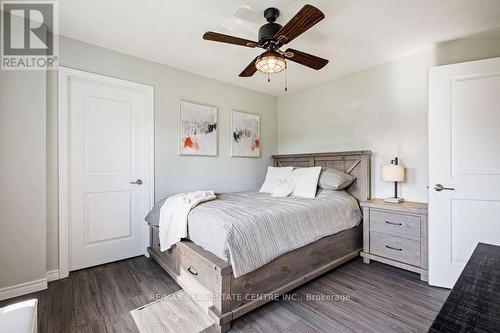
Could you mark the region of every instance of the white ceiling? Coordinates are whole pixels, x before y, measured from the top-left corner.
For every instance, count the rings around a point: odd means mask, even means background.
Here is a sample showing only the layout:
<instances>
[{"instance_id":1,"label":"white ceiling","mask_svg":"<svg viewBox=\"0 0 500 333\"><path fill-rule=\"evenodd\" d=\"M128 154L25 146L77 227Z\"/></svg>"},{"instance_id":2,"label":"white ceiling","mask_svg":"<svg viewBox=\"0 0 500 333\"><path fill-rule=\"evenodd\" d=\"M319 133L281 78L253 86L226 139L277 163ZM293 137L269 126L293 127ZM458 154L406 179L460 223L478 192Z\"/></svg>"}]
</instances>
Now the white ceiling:
<instances>
[{"instance_id":1,"label":"white ceiling","mask_svg":"<svg viewBox=\"0 0 500 333\"><path fill-rule=\"evenodd\" d=\"M205 31L210 30L256 40L258 28L265 23L262 12L266 7L275 6L282 11L277 23L285 24L307 2L325 12L326 18L286 46L329 59L330 63L318 72L289 61L288 77L289 93L350 73L412 54L434 46L438 43L466 36L500 26L500 0L320 0L302 1L280 0L271 1L257 0L73 0L60 0L60 33L69 37L230 83L275 95L283 95L284 75L280 74L271 77L271 83L267 82L266 76L258 72L251 78L241 78L237 76L261 50L206 41L201 38Z\"/></svg>"}]
</instances>

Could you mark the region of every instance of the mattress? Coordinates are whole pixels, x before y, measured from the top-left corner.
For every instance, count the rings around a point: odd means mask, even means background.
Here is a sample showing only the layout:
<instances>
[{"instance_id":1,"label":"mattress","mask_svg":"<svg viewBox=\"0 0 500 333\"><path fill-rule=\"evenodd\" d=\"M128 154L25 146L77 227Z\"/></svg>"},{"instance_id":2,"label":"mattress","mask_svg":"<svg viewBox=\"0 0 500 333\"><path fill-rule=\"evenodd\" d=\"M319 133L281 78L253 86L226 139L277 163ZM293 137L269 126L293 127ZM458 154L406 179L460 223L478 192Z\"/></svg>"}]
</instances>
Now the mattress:
<instances>
[{"instance_id":1,"label":"mattress","mask_svg":"<svg viewBox=\"0 0 500 333\"><path fill-rule=\"evenodd\" d=\"M293 197L275 198L266 193L260 193L256 191L218 194L216 200L204 203L196 207L189 213L188 220L189 239L232 265L234 275L238 277L262 266L283 254L306 245L324 237L355 227L362 221L362 215L357 200L345 191L319 190L316 198L312 199ZM161 201L145 219L152 224L158 224Z\"/></svg>"}]
</instances>

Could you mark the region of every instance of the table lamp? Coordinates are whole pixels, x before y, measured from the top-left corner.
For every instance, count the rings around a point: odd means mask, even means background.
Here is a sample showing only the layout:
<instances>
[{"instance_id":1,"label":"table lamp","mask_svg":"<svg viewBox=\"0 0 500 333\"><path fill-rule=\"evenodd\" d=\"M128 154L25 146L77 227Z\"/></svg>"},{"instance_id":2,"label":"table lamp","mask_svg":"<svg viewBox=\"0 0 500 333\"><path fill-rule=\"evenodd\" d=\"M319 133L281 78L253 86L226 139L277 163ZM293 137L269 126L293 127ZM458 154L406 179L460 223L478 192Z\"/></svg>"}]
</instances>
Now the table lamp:
<instances>
[{"instance_id":1,"label":"table lamp","mask_svg":"<svg viewBox=\"0 0 500 333\"><path fill-rule=\"evenodd\" d=\"M395 157L395 159L391 160L391 164L383 166L381 172L381 177L383 181L389 181L394 182L394 197L385 198L384 201L391 203L400 203L404 201L404 199L397 196L397 182L404 182L405 171L403 166L398 164L398 157Z\"/></svg>"}]
</instances>

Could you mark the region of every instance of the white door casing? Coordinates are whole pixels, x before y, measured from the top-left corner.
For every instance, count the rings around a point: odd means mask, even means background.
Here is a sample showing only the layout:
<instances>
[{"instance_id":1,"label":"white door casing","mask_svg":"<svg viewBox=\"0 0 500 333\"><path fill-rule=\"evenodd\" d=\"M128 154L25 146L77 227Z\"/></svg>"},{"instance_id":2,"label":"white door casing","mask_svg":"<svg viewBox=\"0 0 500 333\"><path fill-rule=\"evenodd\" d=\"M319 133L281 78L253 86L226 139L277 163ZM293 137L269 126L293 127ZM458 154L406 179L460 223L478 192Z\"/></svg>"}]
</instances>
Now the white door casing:
<instances>
[{"instance_id":1,"label":"white door casing","mask_svg":"<svg viewBox=\"0 0 500 333\"><path fill-rule=\"evenodd\" d=\"M147 227L144 218L154 202L154 89L150 86L67 68L59 66L59 261L61 278L68 276L69 271L145 254L148 241ZM142 184L131 184L141 178Z\"/></svg>"},{"instance_id":2,"label":"white door casing","mask_svg":"<svg viewBox=\"0 0 500 333\"><path fill-rule=\"evenodd\" d=\"M452 288L478 242L500 245L500 58L485 60L435 67L430 70L429 77L429 284L438 286ZM439 191L434 190L436 183L452 189Z\"/></svg>"}]
</instances>

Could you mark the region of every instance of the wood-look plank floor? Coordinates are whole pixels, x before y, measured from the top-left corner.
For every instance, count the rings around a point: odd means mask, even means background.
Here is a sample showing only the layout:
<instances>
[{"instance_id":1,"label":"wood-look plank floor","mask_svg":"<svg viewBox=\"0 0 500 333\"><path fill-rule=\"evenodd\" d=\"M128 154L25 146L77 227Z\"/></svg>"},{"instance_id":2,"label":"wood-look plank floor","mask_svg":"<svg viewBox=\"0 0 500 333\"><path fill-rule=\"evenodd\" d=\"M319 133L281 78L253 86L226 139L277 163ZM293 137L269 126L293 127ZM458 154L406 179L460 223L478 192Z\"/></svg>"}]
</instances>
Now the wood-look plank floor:
<instances>
[{"instance_id":1,"label":"wood-look plank floor","mask_svg":"<svg viewBox=\"0 0 500 333\"><path fill-rule=\"evenodd\" d=\"M375 262L368 265L356 259L312 281L288 294L288 299L282 299L268 304L236 320L231 332L402 332L426 332L445 301L449 290L430 287L415 274ZM151 294L170 294L181 288L153 261L144 257L137 257L122 261L72 272L69 278L51 282L47 290L0 302L0 307L19 301L35 297L39 300L38 320L40 332L138 332L129 311L150 302ZM330 295L330 299L317 299L322 295ZM343 300L335 299L342 296Z\"/></svg>"}]
</instances>

